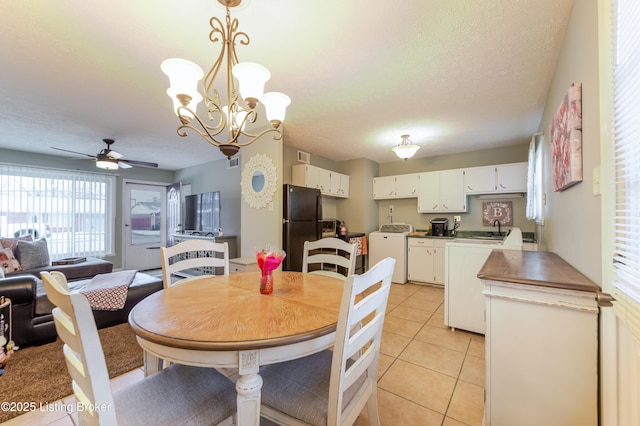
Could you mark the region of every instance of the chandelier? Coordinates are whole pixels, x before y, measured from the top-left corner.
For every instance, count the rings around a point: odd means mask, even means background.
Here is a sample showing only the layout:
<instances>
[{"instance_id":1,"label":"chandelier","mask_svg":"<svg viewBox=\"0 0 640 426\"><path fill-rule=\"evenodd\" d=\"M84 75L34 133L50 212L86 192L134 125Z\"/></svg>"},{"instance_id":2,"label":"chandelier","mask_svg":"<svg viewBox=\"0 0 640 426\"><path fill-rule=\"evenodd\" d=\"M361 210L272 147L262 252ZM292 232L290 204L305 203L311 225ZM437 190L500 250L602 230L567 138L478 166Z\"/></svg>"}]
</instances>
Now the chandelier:
<instances>
[{"instance_id":1,"label":"chandelier","mask_svg":"<svg viewBox=\"0 0 640 426\"><path fill-rule=\"evenodd\" d=\"M214 43L221 43L220 52L203 81L204 98L207 114L206 120L199 117L196 113L197 105L203 98L197 89L198 81L203 78L204 72L200 67L191 61L175 58L168 59L162 62L161 69L169 78L170 84L167 94L173 101L174 110L180 121L177 132L180 137L187 136L189 129L198 134L210 144L219 148L222 153L229 158L237 153L241 147L251 144L266 133L275 132L274 139L279 140L283 137L279 127L284 120L286 108L292 100L286 95L279 92L264 93L264 84L270 77L270 73L263 65L247 62L239 63L235 49L237 43L248 45L251 41L246 33L238 31L238 19L231 19L230 9L239 5L244 0L218 0L226 9L226 24L216 17L210 17L211 30L208 38ZM255 134L245 131L246 123L255 123L258 115L256 108L260 102L265 106L267 120L271 122L271 127ZM227 78L226 85L226 104L222 103L220 93L213 86L223 63L226 67ZM242 142L240 136L245 137Z\"/></svg>"},{"instance_id":2,"label":"chandelier","mask_svg":"<svg viewBox=\"0 0 640 426\"><path fill-rule=\"evenodd\" d=\"M412 157L421 147L418 145L414 145L409 139L409 134L405 134L401 136L402 140L400 144L393 148L392 149L396 154L399 158L407 160L407 159Z\"/></svg>"}]
</instances>

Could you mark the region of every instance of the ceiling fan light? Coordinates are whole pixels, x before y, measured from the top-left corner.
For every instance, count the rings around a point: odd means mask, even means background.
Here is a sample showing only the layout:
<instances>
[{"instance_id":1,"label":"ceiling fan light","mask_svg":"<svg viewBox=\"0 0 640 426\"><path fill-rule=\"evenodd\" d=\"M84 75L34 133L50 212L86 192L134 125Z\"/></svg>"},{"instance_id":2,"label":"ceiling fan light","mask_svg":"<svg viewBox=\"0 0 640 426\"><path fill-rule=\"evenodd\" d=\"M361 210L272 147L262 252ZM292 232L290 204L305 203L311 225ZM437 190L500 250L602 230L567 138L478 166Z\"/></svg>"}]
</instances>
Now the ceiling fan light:
<instances>
[{"instance_id":1,"label":"ceiling fan light","mask_svg":"<svg viewBox=\"0 0 640 426\"><path fill-rule=\"evenodd\" d=\"M290 97L283 93L279 92L268 92L263 95L262 102L265 106L267 119L268 119L276 129L285 119L287 105L290 105L291 101Z\"/></svg>"},{"instance_id":2,"label":"ceiling fan light","mask_svg":"<svg viewBox=\"0 0 640 426\"><path fill-rule=\"evenodd\" d=\"M103 154L99 154L96 160L96 166L101 169L110 170L116 170L119 168L118 163L118 161L109 157L108 156Z\"/></svg>"},{"instance_id":3,"label":"ceiling fan light","mask_svg":"<svg viewBox=\"0 0 640 426\"><path fill-rule=\"evenodd\" d=\"M253 109L262 98L264 90L264 85L271 77L269 70L265 66L250 62L243 62L235 65L232 70L233 75L238 81L240 93L242 97L250 108Z\"/></svg>"}]
</instances>

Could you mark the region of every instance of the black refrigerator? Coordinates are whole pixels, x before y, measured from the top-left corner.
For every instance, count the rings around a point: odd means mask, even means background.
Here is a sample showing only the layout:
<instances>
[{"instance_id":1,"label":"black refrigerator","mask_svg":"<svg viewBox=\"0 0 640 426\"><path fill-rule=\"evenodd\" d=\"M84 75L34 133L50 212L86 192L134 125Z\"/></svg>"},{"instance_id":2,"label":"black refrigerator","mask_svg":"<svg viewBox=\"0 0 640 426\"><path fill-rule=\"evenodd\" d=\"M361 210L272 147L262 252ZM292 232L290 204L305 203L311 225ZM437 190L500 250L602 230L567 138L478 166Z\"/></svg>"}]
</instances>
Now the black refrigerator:
<instances>
[{"instance_id":1,"label":"black refrigerator","mask_svg":"<svg viewBox=\"0 0 640 426\"><path fill-rule=\"evenodd\" d=\"M305 241L314 241L321 238L322 214L322 201L320 189L315 189L285 184L283 191L283 249L286 253L282 269L286 271L302 271L303 248Z\"/></svg>"}]
</instances>

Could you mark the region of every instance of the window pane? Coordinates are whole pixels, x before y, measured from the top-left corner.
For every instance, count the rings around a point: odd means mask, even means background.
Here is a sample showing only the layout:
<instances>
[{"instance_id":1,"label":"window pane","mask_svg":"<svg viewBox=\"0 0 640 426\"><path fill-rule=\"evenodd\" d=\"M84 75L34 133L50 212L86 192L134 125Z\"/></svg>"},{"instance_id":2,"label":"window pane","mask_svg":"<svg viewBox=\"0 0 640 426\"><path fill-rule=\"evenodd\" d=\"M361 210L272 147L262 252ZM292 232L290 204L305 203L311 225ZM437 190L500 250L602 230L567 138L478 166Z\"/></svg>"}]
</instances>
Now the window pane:
<instances>
[{"instance_id":1,"label":"window pane","mask_svg":"<svg viewBox=\"0 0 640 426\"><path fill-rule=\"evenodd\" d=\"M7 237L30 234L36 239L46 237L51 259L58 259L68 257L86 256L103 257L112 253L113 227L114 176L93 173L20 166L0 163L0 236Z\"/></svg>"}]
</instances>

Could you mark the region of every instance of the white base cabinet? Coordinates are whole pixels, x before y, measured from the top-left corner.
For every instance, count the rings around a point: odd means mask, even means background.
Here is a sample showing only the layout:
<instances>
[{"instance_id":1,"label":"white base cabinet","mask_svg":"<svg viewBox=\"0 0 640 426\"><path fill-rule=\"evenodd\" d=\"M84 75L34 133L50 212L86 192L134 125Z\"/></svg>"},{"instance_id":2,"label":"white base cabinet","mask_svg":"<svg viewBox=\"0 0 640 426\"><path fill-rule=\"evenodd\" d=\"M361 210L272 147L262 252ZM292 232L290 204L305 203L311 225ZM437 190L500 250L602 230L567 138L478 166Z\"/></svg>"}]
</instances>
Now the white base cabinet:
<instances>
[{"instance_id":1,"label":"white base cabinet","mask_svg":"<svg viewBox=\"0 0 640 426\"><path fill-rule=\"evenodd\" d=\"M485 281L487 322L486 344L486 379L485 424L495 426L511 425L526 426L564 426L569 425L596 426L598 422L598 393L597 389L598 373L598 308L593 293L524 285L494 281Z\"/></svg>"},{"instance_id":2,"label":"white base cabinet","mask_svg":"<svg viewBox=\"0 0 640 426\"><path fill-rule=\"evenodd\" d=\"M440 284L443 285L445 277L445 240L441 239L408 237L408 279L413 281Z\"/></svg>"},{"instance_id":3,"label":"white base cabinet","mask_svg":"<svg viewBox=\"0 0 640 426\"><path fill-rule=\"evenodd\" d=\"M250 272L259 272L259 267L258 267L256 258L246 257L248 258L235 258L229 260L229 268L231 274L237 273Z\"/></svg>"}]
</instances>

